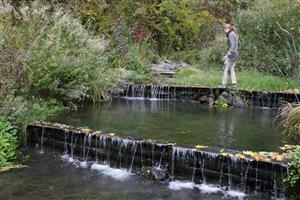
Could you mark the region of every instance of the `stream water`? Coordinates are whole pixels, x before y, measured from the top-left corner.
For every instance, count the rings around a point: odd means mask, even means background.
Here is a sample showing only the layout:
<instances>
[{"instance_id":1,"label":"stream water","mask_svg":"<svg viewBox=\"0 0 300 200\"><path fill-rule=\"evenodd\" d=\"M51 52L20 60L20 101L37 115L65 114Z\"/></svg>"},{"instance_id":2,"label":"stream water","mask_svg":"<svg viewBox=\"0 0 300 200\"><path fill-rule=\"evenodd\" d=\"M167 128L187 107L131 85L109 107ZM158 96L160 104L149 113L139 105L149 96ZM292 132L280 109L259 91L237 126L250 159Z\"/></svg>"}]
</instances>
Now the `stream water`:
<instances>
[{"instance_id":1,"label":"stream water","mask_svg":"<svg viewBox=\"0 0 300 200\"><path fill-rule=\"evenodd\" d=\"M234 191L230 191L224 194L220 189L211 187L207 185L194 186L192 182L173 182L169 184L165 183L153 182L132 174L128 174L129 171L112 169L101 165L92 165L92 167L87 168L84 166L77 165L72 162L67 162L61 153L48 150L41 154L39 148L29 150L29 158L26 164L26 168L12 170L4 173L0 173L0 199L18 199L22 200L45 199L90 199L113 200L195 200L217 200L221 199L232 200L240 199L244 195ZM248 196L242 199L253 200L264 200L261 198Z\"/></svg>"},{"instance_id":2,"label":"stream water","mask_svg":"<svg viewBox=\"0 0 300 200\"><path fill-rule=\"evenodd\" d=\"M171 101L128 100L126 99L114 99L111 103L107 104L103 103L92 105L85 105L76 111L64 113L51 120L57 122L64 123L75 126L88 127L93 129L116 133L117 135L130 136L137 139L148 139L171 142L174 142L181 145L190 144L198 145L197 144L240 150L267 151L278 151L278 146L282 145L282 137L274 124L274 120L276 115L276 110L255 108L239 109L218 109L212 108L196 103L183 103Z\"/></svg>"}]
</instances>

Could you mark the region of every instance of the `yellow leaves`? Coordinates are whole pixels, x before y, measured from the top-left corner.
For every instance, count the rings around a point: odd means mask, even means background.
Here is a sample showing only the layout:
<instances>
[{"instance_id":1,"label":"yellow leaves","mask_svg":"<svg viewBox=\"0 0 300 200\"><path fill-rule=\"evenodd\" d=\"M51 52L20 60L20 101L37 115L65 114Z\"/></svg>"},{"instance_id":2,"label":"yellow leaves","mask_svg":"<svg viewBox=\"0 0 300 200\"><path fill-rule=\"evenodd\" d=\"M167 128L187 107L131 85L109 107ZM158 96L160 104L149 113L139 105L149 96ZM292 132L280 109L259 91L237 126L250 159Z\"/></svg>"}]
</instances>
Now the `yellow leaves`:
<instances>
[{"instance_id":1,"label":"yellow leaves","mask_svg":"<svg viewBox=\"0 0 300 200\"><path fill-rule=\"evenodd\" d=\"M103 132L101 131L94 131L93 133L96 135L99 135Z\"/></svg>"},{"instance_id":2,"label":"yellow leaves","mask_svg":"<svg viewBox=\"0 0 300 200\"><path fill-rule=\"evenodd\" d=\"M195 145L197 146L193 146L197 149L205 149L209 147L207 146L199 145Z\"/></svg>"},{"instance_id":3,"label":"yellow leaves","mask_svg":"<svg viewBox=\"0 0 300 200\"><path fill-rule=\"evenodd\" d=\"M279 148L284 151L292 150L298 147L295 145L286 145L288 144L285 145Z\"/></svg>"},{"instance_id":4,"label":"yellow leaves","mask_svg":"<svg viewBox=\"0 0 300 200\"><path fill-rule=\"evenodd\" d=\"M92 132L92 130L88 128L85 128L81 129L81 131L85 132L89 132L87 133Z\"/></svg>"},{"instance_id":5,"label":"yellow leaves","mask_svg":"<svg viewBox=\"0 0 300 200\"><path fill-rule=\"evenodd\" d=\"M241 154L236 154L235 156L240 159L245 159L247 157L245 155Z\"/></svg>"}]
</instances>

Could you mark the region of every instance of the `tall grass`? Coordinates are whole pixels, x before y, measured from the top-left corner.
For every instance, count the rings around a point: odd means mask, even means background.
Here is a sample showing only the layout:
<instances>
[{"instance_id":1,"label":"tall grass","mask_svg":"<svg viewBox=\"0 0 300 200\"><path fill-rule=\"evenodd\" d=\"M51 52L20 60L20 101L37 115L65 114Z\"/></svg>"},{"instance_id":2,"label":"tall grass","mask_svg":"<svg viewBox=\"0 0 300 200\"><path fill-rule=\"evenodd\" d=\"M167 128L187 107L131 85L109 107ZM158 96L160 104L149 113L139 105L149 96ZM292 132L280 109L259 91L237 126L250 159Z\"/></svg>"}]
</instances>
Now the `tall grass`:
<instances>
[{"instance_id":1,"label":"tall grass","mask_svg":"<svg viewBox=\"0 0 300 200\"><path fill-rule=\"evenodd\" d=\"M237 71L238 89L252 90L263 91L285 91L291 89L295 89L300 88L300 82L289 78L282 78L268 74L262 73L257 71L253 69L248 69L250 70L245 70ZM222 70L211 69L206 71L203 71L196 68L186 68L180 70L176 72L174 79L169 82L173 84L186 85L194 85L201 86L216 87L220 84L222 76ZM228 83L230 83L230 75L228 78Z\"/></svg>"},{"instance_id":2,"label":"tall grass","mask_svg":"<svg viewBox=\"0 0 300 200\"><path fill-rule=\"evenodd\" d=\"M283 132L286 136L287 138L293 140L295 143L295 141L300 142L300 104L295 105L289 104L287 104L282 107L281 107L279 111L279 115L282 119L281 125L283 126Z\"/></svg>"}]
</instances>

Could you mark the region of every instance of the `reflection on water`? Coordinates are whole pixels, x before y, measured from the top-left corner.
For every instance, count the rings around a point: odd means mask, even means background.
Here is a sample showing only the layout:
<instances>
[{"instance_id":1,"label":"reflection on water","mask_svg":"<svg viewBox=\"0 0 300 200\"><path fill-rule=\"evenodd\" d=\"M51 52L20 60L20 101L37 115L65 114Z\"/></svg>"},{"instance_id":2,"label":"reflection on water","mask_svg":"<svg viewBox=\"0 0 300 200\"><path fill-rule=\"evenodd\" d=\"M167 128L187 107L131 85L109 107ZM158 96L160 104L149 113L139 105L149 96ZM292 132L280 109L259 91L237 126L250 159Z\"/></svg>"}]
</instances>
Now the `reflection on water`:
<instances>
[{"instance_id":1,"label":"reflection on water","mask_svg":"<svg viewBox=\"0 0 300 200\"><path fill-rule=\"evenodd\" d=\"M170 190L167 183L162 183L149 181L137 176L129 176L121 181L94 170L83 168L77 168L73 165L67 162L62 162L60 153L45 150L44 154L40 154L38 149L30 149L30 160L26 163L27 168L13 170L8 172L0 173L0 199L28 200L53 199L57 199L112 200L200 200L217 200L221 199L228 200L237 200L237 198L230 197L226 197L217 190L213 190L209 188L195 188L191 187L175 188L179 190ZM263 200L256 197L246 197L245 200ZM232 194L231 196L237 196L237 194Z\"/></svg>"},{"instance_id":2,"label":"reflection on water","mask_svg":"<svg viewBox=\"0 0 300 200\"><path fill-rule=\"evenodd\" d=\"M223 109L225 110L216 109L194 103L186 103L162 101L134 100L116 99L108 104L85 105L76 112L65 113L56 117L53 121L69 124L75 126L82 126L94 129L100 129L109 132L114 132L120 135L129 136L139 139L149 139L173 142L180 144L197 144L214 146L222 148L227 148L243 150L276 151L278 146L282 144L282 139L273 123L276 114L276 110L248 109Z\"/></svg>"}]
</instances>

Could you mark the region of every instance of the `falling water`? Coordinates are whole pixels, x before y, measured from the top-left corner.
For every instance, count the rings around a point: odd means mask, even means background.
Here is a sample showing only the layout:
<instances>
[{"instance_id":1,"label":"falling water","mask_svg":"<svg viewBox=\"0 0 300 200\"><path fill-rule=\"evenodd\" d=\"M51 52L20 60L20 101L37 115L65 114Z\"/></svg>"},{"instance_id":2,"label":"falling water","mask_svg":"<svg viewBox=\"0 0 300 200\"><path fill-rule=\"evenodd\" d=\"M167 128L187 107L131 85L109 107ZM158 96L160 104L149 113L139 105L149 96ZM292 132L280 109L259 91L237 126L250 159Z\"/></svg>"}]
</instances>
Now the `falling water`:
<instances>
[{"instance_id":1,"label":"falling water","mask_svg":"<svg viewBox=\"0 0 300 200\"><path fill-rule=\"evenodd\" d=\"M194 165L193 170L192 181L193 183L195 175L196 169L196 160L195 151L191 151L193 152L192 156L193 154L193 160L194 164L193 162Z\"/></svg>"},{"instance_id":2,"label":"falling water","mask_svg":"<svg viewBox=\"0 0 300 200\"><path fill-rule=\"evenodd\" d=\"M166 148L165 147L161 153L160 159L158 165L158 167L161 167L162 160L165 153Z\"/></svg>"},{"instance_id":3,"label":"falling water","mask_svg":"<svg viewBox=\"0 0 300 200\"><path fill-rule=\"evenodd\" d=\"M222 161L220 173L219 183L219 187L222 187L223 171L224 165L224 161Z\"/></svg>"},{"instance_id":4,"label":"falling water","mask_svg":"<svg viewBox=\"0 0 300 200\"><path fill-rule=\"evenodd\" d=\"M244 184L243 182L244 186L244 191L245 193L247 188L247 184L248 172L250 167L251 161L249 161L247 167L245 174L244 181L243 180Z\"/></svg>"},{"instance_id":5,"label":"falling water","mask_svg":"<svg viewBox=\"0 0 300 200\"><path fill-rule=\"evenodd\" d=\"M172 146L172 172L171 173L172 177L171 178L173 182L174 179L174 165L175 155L176 151L174 146Z\"/></svg>"},{"instance_id":6,"label":"falling water","mask_svg":"<svg viewBox=\"0 0 300 200\"><path fill-rule=\"evenodd\" d=\"M152 157L152 168L155 164L155 146L153 142L152 145L151 151Z\"/></svg>"},{"instance_id":7,"label":"falling water","mask_svg":"<svg viewBox=\"0 0 300 200\"><path fill-rule=\"evenodd\" d=\"M204 175L205 165L205 160L206 159L202 158L202 166L201 170L202 176L202 183L204 184L208 183L206 181L205 173Z\"/></svg>"},{"instance_id":8,"label":"falling water","mask_svg":"<svg viewBox=\"0 0 300 200\"><path fill-rule=\"evenodd\" d=\"M131 174L133 167L134 161L137 148L138 144L139 143L134 143L132 147L133 149L134 147L133 154L133 155L130 167L129 171Z\"/></svg>"},{"instance_id":9,"label":"falling water","mask_svg":"<svg viewBox=\"0 0 300 200\"><path fill-rule=\"evenodd\" d=\"M44 141L44 135L45 129L43 126L42 131L41 139L41 143L40 147L41 145L40 149L40 153L43 154L44 152L44 143L43 145Z\"/></svg>"},{"instance_id":10,"label":"falling water","mask_svg":"<svg viewBox=\"0 0 300 200\"><path fill-rule=\"evenodd\" d=\"M158 168L165 164L164 161L171 161L166 169L167 177L169 176L171 181L170 187L174 189L199 187L201 191L209 191L222 192L227 195L236 196L244 196L247 191L260 189L258 185L261 182L263 190L266 184L259 179L259 167L257 161L255 171L251 168L253 162L227 158L220 158L219 154L213 153L207 153L192 149L165 144L149 143L149 145L144 145L147 141L136 141L115 136L113 137L107 135L95 136L90 134L82 135L75 132L66 130L64 133L64 143L62 142L57 143L64 147L64 154L71 153L64 160L80 163L78 165L86 168L92 165L91 168L99 171L103 174L120 173L112 167L121 168L123 163L123 167L128 169L127 172L132 173L135 164L140 161L142 168L146 165L154 166L158 163ZM277 174L282 175L277 170L277 165L274 163L273 175L267 181L273 180L273 195L277 197L280 195L282 185L278 178ZM82 155L81 158L77 158L73 159L74 151L78 137L81 141L81 147L76 151ZM47 130L43 127L39 139L41 143L40 147L42 152L44 148L44 138ZM241 184L239 185L240 191L232 191L233 183L237 182L234 178L240 176ZM87 164L88 159L95 155L96 162ZM198 180L198 170L202 180L201 185L197 185L195 180ZM185 178L189 181L176 181L175 177ZM98 162L98 156L104 156L104 162ZM228 175L228 188L221 185L227 185L225 181L227 177L223 177ZM211 170L214 170L214 176L210 177ZM122 155L127 153L130 155L124 155L124 164ZM109 157L105 160L105 155L112 155ZM219 165L215 168L210 168L214 165ZM57 140L63 140L61 136ZM155 157L158 162L155 164ZM188 172L182 176L183 172ZM157 150L157 156L155 154Z\"/></svg>"},{"instance_id":11,"label":"falling water","mask_svg":"<svg viewBox=\"0 0 300 200\"><path fill-rule=\"evenodd\" d=\"M68 145L67 140L69 133L69 131L68 130L64 130L64 154L67 155L68 153Z\"/></svg>"},{"instance_id":12,"label":"falling water","mask_svg":"<svg viewBox=\"0 0 300 200\"><path fill-rule=\"evenodd\" d=\"M144 166L143 163L143 152L142 147L142 143L143 142L139 143L140 147L140 152L141 156L140 154L141 160L141 166L143 167Z\"/></svg>"},{"instance_id":13,"label":"falling water","mask_svg":"<svg viewBox=\"0 0 300 200\"><path fill-rule=\"evenodd\" d=\"M85 160L86 162L88 159L91 145L91 141L92 135L90 134L88 134L88 147L87 154Z\"/></svg>"},{"instance_id":14,"label":"falling water","mask_svg":"<svg viewBox=\"0 0 300 200\"><path fill-rule=\"evenodd\" d=\"M228 187L230 191L232 184L231 170L231 167L229 161L231 159L228 159L227 161L228 171L228 175L227 173L228 177Z\"/></svg>"}]
</instances>

